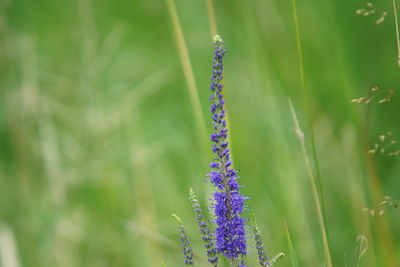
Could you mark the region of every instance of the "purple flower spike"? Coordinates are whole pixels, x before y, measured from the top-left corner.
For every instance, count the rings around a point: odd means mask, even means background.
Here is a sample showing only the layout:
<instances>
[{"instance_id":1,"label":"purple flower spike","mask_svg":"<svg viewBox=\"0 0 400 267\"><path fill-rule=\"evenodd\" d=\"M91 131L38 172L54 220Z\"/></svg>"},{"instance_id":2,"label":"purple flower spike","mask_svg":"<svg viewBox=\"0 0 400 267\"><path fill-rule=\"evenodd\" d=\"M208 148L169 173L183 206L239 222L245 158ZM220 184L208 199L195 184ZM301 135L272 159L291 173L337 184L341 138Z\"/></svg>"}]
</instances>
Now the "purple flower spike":
<instances>
[{"instance_id":1,"label":"purple flower spike","mask_svg":"<svg viewBox=\"0 0 400 267\"><path fill-rule=\"evenodd\" d=\"M215 161L209 165L213 170L208 175L210 181L214 184L218 191L214 193L214 198L215 202L214 207L217 227L215 233L217 251L232 259L246 255L246 232L244 226L246 220L240 216L244 210L244 202L245 198L240 194L238 190L240 186L237 181L238 178L237 173L232 167L232 163L230 159L230 154L229 145L227 141L228 131L225 118L226 114L224 107L224 97L222 93L223 86L222 82L223 78L223 58L225 54L224 43L218 34L214 40L214 59L212 68L211 89L212 93L210 97L211 104L211 109L214 133L209 137L213 144L212 149L215 155Z\"/></svg>"},{"instance_id":2,"label":"purple flower spike","mask_svg":"<svg viewBox=\"0 0 400 267\"><path fill-rule=\"evenodd\" d=\"M194 264L193 255L193 251L190 245L189 240L183 225L182 221L179 217L174 214L171 215L176 219L178 224L179 232L180 239L182 243L182 247L184 255L185 261L185 265L192 265Z\"/></svg>"},{"instance_id":3,"label":"purple flower spike","mask_svg":"<svg viewBox=\"0 0 400 267\"><path fill-rule=\"evenodd\" d=\"M270 266L270 263L268 262L268 258L266 254L263 241L261 231L260 231L256 222L255 215L253 214L252 226L254 234L255 241L258 254L259 262L261 266Z\"/></svg>"},{"instance_id":4,"label":"purple flower spike","mask_svg":"<svg viewBox=\"0 0 400 267\"><path fill-rule=\"evenodd\" d=\"M200 232L202 235L202 240L204 241L204 245L207 251L207 254L208 260L212 265L216 267L218 264L218 257L216 249L214 245L214 242L213 237L205 217L198 201L191 187L190 189L190 193L189 200L191 201L193 210L194 210L196 217L196 219L200 228Z\"/></svg>"}]
</instances>

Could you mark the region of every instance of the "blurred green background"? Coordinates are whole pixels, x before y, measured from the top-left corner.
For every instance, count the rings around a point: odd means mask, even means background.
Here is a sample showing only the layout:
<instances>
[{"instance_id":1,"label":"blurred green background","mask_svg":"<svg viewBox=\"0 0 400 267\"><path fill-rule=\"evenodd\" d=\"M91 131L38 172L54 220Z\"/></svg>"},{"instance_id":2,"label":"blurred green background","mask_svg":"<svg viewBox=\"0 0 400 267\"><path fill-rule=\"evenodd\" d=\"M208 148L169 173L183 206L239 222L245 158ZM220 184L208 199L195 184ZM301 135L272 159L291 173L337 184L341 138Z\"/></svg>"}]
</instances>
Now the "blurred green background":
<instances>
[{"instance_id":1,"label":"blurred green background","mask_svg":"<svg viewBox=\"0 0 400 267\"><path fill-rule=\"evenodd\" d=\"M173 212L182 218L198 257L199 266L206 266L204 250L188 197L188 188L192 186L205 208L214 188L204 181L212 156L207 134L211 132L208 98L212 56L211 34L206 0L174 0L191 61L207 133L198 130L180 58L174 28L166 1L86 0L57 1L0 0L0 266L5 267L36 266L159 266L162 259L170 266L183 266L183 261ZM400 197L399 157L366 154L381 134L391 131L395 137L400 135L399 99L395 94L390 103L351 104L351 99L367 95L374 85L384 90L399 89L399 68L396 62L396 37L391 1L374 1L377 13L367 17L355 15L356 9L367 7L364 1L332 0L328 1L298 0L297 7L304 62L305 92L302 87L292 4L291 0L214 0L214 5L219 34L224 38L227 52L225 60L225 90L230 120L232 150L236 168L240 169L242 193L250 198L248 204L257 217L268 254L272 256L282 251L287 255L278 266L292 266L285 227L287 223L300 266L326 266L316 210L300 144L295 135L288 99L292 99L306 138L307 151L315 168L311 144L311 129L314 134L330 249L334 266L356 266L357 236L364 235L368 242L367 250L359 266L400 266L400 212L389 206L383 216L369 216L362 208L377 208L384 195ZM250 244L249 264L256 266L257 258L253 240ZM376 25L375 21L385 9L389 11L384 23ZM400 148L395 144L386 149L395 151Z\"/></svg>"}]
</instances>

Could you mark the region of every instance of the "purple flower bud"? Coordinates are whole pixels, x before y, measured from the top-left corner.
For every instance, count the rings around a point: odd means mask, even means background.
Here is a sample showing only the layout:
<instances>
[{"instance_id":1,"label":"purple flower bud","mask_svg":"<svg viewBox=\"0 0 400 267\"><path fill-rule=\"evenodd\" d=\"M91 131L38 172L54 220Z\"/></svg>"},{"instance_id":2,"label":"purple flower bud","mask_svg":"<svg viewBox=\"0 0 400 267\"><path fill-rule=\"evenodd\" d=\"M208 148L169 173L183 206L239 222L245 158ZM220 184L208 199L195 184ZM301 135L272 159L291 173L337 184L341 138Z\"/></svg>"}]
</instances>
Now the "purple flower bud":
<instances>
[{"instance_id":1,"label":"purple flower bud","mask_svg":"<svg viewBox=\"0 0 400 267\"><path fill-rule=\"evenodd\" d=\"M217 134L213 134L210 136L210 140L214 142L218 142L218 135Z\"/></svg>"},{"instance_id":2,"label":"purple flower bud","mask_svg":"<svg viewBox=\"0 0 400 267\"><path fill-rule=\"evenodd\" d=\"M221 164L217 162L213 162L209 164L210 168L218 168L220 165Z\"/></svg>"}]
</instances>

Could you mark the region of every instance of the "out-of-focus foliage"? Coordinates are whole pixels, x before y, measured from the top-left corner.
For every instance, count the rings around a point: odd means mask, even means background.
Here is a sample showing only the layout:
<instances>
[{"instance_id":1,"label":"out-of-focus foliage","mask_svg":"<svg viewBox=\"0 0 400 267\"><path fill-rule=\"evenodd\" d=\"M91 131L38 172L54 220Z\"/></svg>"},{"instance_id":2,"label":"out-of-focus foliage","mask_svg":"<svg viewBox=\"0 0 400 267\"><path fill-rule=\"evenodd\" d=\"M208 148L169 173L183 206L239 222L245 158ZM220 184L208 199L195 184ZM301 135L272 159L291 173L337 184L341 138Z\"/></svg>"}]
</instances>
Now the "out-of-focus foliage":
<instances>
[{"instance_id":1,"label":"out-of-focus foliage","mask_svg":"<svg viewBox=\"0 0 400 267\"><path fill-rule=\"evenodd\" d=\"M50 267L93 266L160 266L161 259L169 266L184 265L172 212L178 214L185 223L199 266L206 264L206 255L188 197L188 188L193 187L205 208L213 190L204 180L212 157L207 137L199 138L166 1L84 0L59 1L0 0L0 265L5 267L24 266ZM219 33L223 36L228 53L225 60L225 89L234 162L240 173L243 194L249 197L250 214L256 213L268 256L272 256L281 251L287 255L277 266L290 266L293 258L302 266L324 266L324 255L316 211L300 145L296 136L288 102L290 96L297 111L311 159L310 124L315 137L330 249L334 266L400 266L400 211L389 206L381 217L362 210L376 208L385 195L400 199L399 157L377 152L368 154L388 131L394 140L400 136L397 52L395 29L391 1L377 1L373 3L380 11L389 10L384 23L376 24L377 17L356 15L356 11L367 4L362 1L332 0L328 1L296 0L303 53L306 94L302 89L291 0L214 0L214 5ZM208 102L212 55L212 47L206 0L175 0L195 77L203 114L210 133L211 125ZM395 90L389 102L350 103L354 99L366 96L376 86L383 91ZM358 236L366 237L368 246L359 260ZM247 261L254 265L258 262L254 241ZM290 230L291 244L289 248L284 221ZM297 256L289 256L295 248Z\"/></svg>"}]
</instances>

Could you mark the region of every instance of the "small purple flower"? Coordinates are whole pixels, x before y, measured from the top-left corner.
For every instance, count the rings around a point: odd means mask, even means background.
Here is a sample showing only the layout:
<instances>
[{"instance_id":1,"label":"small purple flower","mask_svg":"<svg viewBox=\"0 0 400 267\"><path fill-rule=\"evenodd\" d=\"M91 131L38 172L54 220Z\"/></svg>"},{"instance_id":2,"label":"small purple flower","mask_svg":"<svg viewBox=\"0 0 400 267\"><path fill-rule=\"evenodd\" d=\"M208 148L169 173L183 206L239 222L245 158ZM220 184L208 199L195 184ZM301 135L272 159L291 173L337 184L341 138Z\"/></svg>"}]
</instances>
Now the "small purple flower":
<instances>
[{"instance_id":1,"label":"small purple flower","mask_svg":"<svg viewBox=\"0 0 400 267\"><path fill-rule=\"evenodd\" d=\"M208 175L210 181L214 184L218 191L214 193L214 208L217 227L215 232L217 251L222 254L231 259L246 255L246 232L244 226L246 220L240 216L244 210L244 202L245 198L240 194L238 190L240 186L237 181L238 178L237 173L232 167L232 163L230 159L230 154L229 145L227 141L228 131L225 118L226 114L224 107L224 97L222 93L223 86L222 82L223 78L223 59L225 51L222 39L217 35L214 41L214 57L210 90L212 91L210 98L214 133L211 134L210 139L213 144L212 149L215 155L215 161L209 165L213 170Z\"/></svg>"},{"instance_id":2,"label":"small purple flower","mask_svg":"<svg viewBox=\"0 0 400 267\"><path fill-rule=\"evenodd\" d=\"M193 251L190 245L190 243L187 235L183 225L182 221L179 217L174 214L171 215L177 220L179 230L179 234L182 245L182 247L185 259L185 265L192 265L194 264L193 255Z\"/></svg>"},{"instance_id":3,"label":"small purple flower","mask_svg":"<svg viewBox=\"0 0 400 267\"><path fill-rule=\"evenodd\" d=\"M246 265L245 264L244 260L242 260L239 266L240 267L251 267Z\"/></svg>"}]
</instances>

